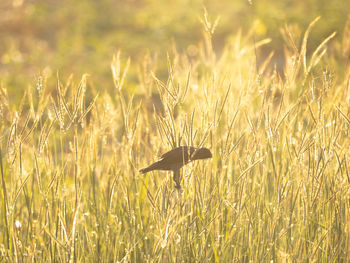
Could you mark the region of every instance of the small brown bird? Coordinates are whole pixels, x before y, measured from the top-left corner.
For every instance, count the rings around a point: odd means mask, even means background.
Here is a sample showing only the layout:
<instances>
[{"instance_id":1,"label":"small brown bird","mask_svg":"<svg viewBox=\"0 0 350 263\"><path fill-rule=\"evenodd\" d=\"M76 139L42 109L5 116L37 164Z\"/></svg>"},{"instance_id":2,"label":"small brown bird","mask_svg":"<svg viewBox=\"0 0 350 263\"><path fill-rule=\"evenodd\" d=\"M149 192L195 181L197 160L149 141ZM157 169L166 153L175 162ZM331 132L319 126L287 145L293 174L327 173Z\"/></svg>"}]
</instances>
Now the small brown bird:
<instances>
[{"instance_id":1,"label":"small brown bird","mask_svg":"<svg viewBox=\"0 0 350 263\"><path fill-rule=\"evenodd\" d=\"M173 171L174 175L173 174L173 179L176 184L175 187L181 190L180 179L180 170L183 166L192 161L202 159L212 158L212 154L209 149L205 148L197 148L190 146L182 146L175 148L166 153L161 156L160 160L141 170L139 172L143 174L155 170L162 170Z\"/></svg>"}]
</instances>

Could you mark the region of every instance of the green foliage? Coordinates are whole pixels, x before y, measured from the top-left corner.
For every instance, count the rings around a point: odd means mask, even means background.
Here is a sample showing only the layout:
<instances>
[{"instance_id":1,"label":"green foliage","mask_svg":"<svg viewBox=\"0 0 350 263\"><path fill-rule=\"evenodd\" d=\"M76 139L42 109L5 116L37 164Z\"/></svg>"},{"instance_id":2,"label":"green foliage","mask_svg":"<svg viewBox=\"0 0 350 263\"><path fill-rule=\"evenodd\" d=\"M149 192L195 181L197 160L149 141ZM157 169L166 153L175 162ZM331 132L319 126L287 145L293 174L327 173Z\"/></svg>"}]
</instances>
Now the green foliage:
<instances>
[{"instance_id":1,"label":"green foliage","mask_svg":"<svg viewBox=\"0 0 350 263\"><path fill-rule=\"evenodd\" d=\"M311 261L316 262L349 262L349 140L350 110L348 45L350 38L349 22L336 34L331 26L323 29L323 18L314 20L302 30L296 25L277 25L284 43L284 62L276 68L273 53L264 53L264 47L277 45L277 40L263 37L275 26L261 19L249 30L228 31L228 13L237 12L234 5L208 3L208 9L222 14L219 24L206 13L198 19L199 2L191 1L103 1L46 1L24 2L16 10L24 15L18 18L19 29L27 22L31 31L18 35L10 33L3 39L2 76L3 82L0 88L0 182L0 261L15 262L257 262ZM175 190L170 173L156 171L142 176L137 172L173 146L186 145L210 147L214 159L191 163L182 169L182 191ZM262 2L252 4L255 14L276 13L287 8L287 0L259 12ZM43 71L37 76L35 85L30 85L25 74L32 74L39 68ZM215 35L226 38L224 48L217 51ZM180 51L172 46L168 36L174 36ZM79 81L69 73L86 72ZM291 11L306 8L301 2L294 5ZM249 5L243 2L235 7L244 11ZM143 53L138 47L150 48L150 52ZM173 21L181 18L184 23L175 25ZM203 28L199 35L192 28ZM321 29L328 33L319 38ZM56 76L54 67L61 68Z\"/></svg>"},{"instance_id":2,"label":"green foliage","mask_svg":"<svg viewBox=\"0 0 350 263\"><path fill-rule=\"evenodd\" d=\"M10 96L18 101L27 84L35 82L35 77L41 75L52 77L59 71L62 76L67 77L72 73L78 76L88 72L93 73L91 82L101 84L112 92L112 84L108 81L109 73L108 66L112 55L120 49L131 57L133 63L129 73L132 82L137 85L137 67L147 53L158 54L159 60L157 61L159 73L165 76L166 53L171 51L174 42L181 53L196 54L194 46L203 39L203 32L199 21L205 5L212 18L220 16L219 26L213 39L214 50L221 54L225 45L230 43L240 29L246 32L253 27L257 40L268 37L274 40L259 51L259 62L263 60L273 49L276 53L272 60L282 68L284 54L282 37L279 30L285 24L294 25L293 35L296 40L314 17L322 16L319 26L313 30L313 36L310 40L310 46L313 50L320 41L334 31L338 31L339 40L346 22L350 5L349 1L337 0L327 2L319 0L293 1L288 0L278 1L251 1L245 0L238 1L224 0L220 1L184 0L171 1L157 0L85 0L81 1L61 0L3 0L0 6L0 11L3 15L0 19L0 73L2 81L11 87Z\"/></svg>"}]
</instances>

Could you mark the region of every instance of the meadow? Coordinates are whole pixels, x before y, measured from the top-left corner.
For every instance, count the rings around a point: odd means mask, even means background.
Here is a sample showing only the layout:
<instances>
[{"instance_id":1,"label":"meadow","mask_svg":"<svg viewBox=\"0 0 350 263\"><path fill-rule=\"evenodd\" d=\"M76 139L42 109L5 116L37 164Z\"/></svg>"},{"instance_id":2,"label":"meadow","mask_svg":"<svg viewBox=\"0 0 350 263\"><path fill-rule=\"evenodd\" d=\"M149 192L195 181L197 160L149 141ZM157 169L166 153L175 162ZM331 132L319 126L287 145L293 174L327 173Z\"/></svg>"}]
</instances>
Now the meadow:
<instances>
[{"instance_id":1,"label":"meadow","mask_svg":"<svg viewBox=\"0 0 350 263\"><path fill-rule=\"evenodd\" d=\"M350 19L340 31L332 31L310 47L312 32L322 25L322 18L311 19L299 36L296 27L285 25L280 28L283 39L283 63L276 66L274 51L261 53L265 46L274 41L270 38L256 38L255 29L237 31L218 53L214 46L215 30L221 26L205 12L199 22L202 28L201 39L184 51L178 50L175 44L167 47L169 53L145 55L136 63L122 49L110 55L109 74L104 81L113 88L106 88L94 78L94 68L79 77L58 72L47 76L44 72L14 95L14 82L3 81L0 89L1 147L0 261L5 262L348 262L350 258L350 174L349 169L350 85L349 49L350 37ZM175 189L171 173L155 171L142 176L138 171L154 161L163 153L179 145L203 146L212 150L213 159L194 162L182 168L182 191Z\"/></svg>"}]
</instances>

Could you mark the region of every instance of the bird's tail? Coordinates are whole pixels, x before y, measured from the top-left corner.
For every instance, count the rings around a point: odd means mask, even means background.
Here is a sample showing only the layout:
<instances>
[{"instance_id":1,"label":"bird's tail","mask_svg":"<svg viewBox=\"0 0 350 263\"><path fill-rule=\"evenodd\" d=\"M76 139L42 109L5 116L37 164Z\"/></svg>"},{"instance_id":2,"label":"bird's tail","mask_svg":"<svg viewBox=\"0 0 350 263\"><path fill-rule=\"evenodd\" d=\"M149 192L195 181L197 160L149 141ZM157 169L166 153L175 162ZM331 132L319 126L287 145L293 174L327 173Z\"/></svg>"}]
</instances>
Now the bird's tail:
<instances>
[{"instance_id":1,"label":"bird's tail","mask_svg":"<svg viewBox=\"0 0 350 263\"><path fill-rule=\"evenodd\" d=\"M147 167L140 170L138 171L142 174L145 174L146 173L154 170L158 168L158 166L159 162L156 162Z\"/></svg>"},{"instance_id":2,"label":"bird's tail","mask_svg":"<svg viewBox=\"0 0 350 263\"><path fill-rule=\"evenodd\" d=\"M144 174L152 170L153 169L151 169L148 167L141 169L138 171L142 174Z\"/></svg>"}]
</instances>

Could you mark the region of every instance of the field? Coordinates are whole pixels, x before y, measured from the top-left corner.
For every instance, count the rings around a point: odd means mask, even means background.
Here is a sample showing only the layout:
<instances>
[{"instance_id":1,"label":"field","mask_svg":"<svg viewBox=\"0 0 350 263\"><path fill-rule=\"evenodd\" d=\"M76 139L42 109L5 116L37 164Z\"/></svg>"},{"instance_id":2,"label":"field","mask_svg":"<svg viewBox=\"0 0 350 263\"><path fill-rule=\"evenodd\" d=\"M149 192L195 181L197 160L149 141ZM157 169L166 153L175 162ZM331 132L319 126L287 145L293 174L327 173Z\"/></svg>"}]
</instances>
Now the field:
<instances>
[{"instance_id":1,"label":"field","mask_svg":"<svg viewBox=\"0 0 350 263\"><path fill-rule=\"evenodd\" d=\"M196 21L200 29L196 44L174 40L159 45L162 52L156 54L146 41L140 43L151 48L142 55L134 52L135 46L117 49L108 57L94 57L89 61L69 55L54 59L56 53L48 48L48 57L36 50L28 39L23 44L34 54L29 64L16 53L3 51L0 72L0 139L1 188L0 207L0 262L350 262L350 62L350 19L345 19L342 27L328 28L326 33L319 29L326 25L323 17L310 17L304 28L281 23L279 30L283 42L274 43L274 38L260 34L261 22L233 32L222 44L215 42L216 30L220 30L220 20L204 8ZM138 170L158 159L161 154L179 145L207 146L212 152L213 158L188 164L182 170L182 191L175 189L171 173L157 171L141 175ZM46 61L33 81L29 81L41 59ZM77 77L79 63L87 71ZM58 64L44 66L51 61ZM132 31L126 37L133 39ZM14 39L22 39L19 33Z\"/></svg>"}]
</instances>

